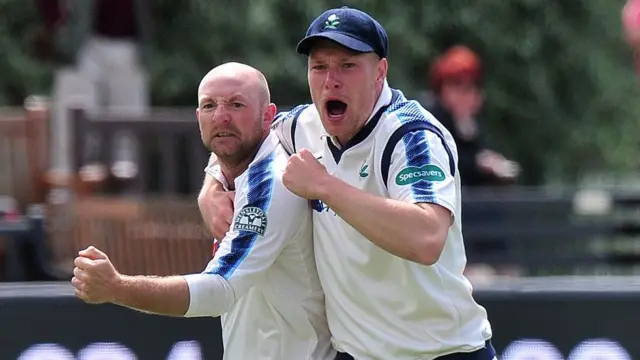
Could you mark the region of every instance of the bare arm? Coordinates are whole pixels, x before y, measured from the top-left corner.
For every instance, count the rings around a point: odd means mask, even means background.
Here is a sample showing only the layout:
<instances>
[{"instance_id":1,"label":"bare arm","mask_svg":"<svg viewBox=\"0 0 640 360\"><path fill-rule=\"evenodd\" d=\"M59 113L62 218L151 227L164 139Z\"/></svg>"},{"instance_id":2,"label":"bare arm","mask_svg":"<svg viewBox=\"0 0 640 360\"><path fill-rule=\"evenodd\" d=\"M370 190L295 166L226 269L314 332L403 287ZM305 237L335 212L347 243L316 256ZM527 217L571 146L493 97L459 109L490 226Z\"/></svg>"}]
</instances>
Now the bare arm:
<instances>
[{"instance_id":1,"label":"bare arm","mask_svg":"<svg viewBox=\"0 0 640 360\"><path fill-rule=\"evenodd\" d=\"M162 277L142 276L128 276L118 273L106 254L95 247L91 246L86 249L80 251L74 262L74 276L71 282L75 288L75 295L88 303L103 303L108 302L145 312L170 316L184 316L190 306L190 294L187 282L183 276Z\"/></svg>"},{"instance_id":2,"label":"bare arm","mask_svg":"<svg viewBox=\"0 0 640 360\"><path fill-rule=\"evenodd\" d=\"M140 276L132 276L120 275L119 280L114 288L114 294L113 303L122 306L149 313L170 316L180 317L185 315L189 309L190 299L189 287L184 277L180 276L162 277Z\"/></svg>"},{"instance_id":3,"label":"bare arm","mask_svg":"<svg viewBox=\"0 0 640 360\"><path fill-rule=\"evenodd\" d=\"M221 183L216 180L208 171L210 167L215 164L216 156L212 153L209 161L202 188L198 197L198 205L204 222L207 228L212 234L217 241L223 239L230 227L231 222L233 218L233 213L234 209L233 200L235 192L231 192L225 191Z\"/></svg>"},{"instance_id":4,"label":"bare arm","mask_svg":"<svg viewBox=\"0 0 640 360\"><path fill-rule=\"evenodd\" d=\"M235 301L235 291L229 283L216 274L201 273L182 276L159 277L145 276L120 276L120 281L114 292L114 298L113 303L122 306L149 313L177 317L190 317L219 316L227 311Z\"/></svg>"},{"instance_id":5,"label":"bare arm","mask_svg":"<svg viewBox=\"0 0 640 360\"><path fill-rule=\"evenodd\" d=\"M129 276L118 273L106 254L92 246L80 252L74 262L75 266L72 282L77 297L89 303L111 303L144 312L168 316L184 317L205 316L218 316L226 311L234 302L234 292L226 280L215 274L193 274L182 276L159 277L151 276Z\"/></svg>"},{"instance_id":6,"label":"bare arm","mask_svg":"<svg viewBox=\"0 0 640 360\"><path fill-rule=\"evenodd\" d=\"M399 257L425 265L433 265L438 259L444 246L452 219L450 211L443 207L433 204L417 204L375 196L355 188L344 182L334 177L329 177L327 183L323 187L321 200L338 215L372 242L381 248Z\"/></svg>"},{"instance_id":7,"label":"bare arm","mask_svg":"<svg viewBox=\"0 0 640 360\"><path fill-rule=\"evenodd\" d=\"M209 174L205 174L205 177L203 185L198 197L198 206L202 216L204 222L207 228L214 236L214 237L218 238L215 234L215 227L213 221L214 217L212 213L212 206L211 201L214 197L216 193L223 192L224 190L221 184L217 181ZM222 233L217 235L223 235Z\"/></svg>"}]
</instances>

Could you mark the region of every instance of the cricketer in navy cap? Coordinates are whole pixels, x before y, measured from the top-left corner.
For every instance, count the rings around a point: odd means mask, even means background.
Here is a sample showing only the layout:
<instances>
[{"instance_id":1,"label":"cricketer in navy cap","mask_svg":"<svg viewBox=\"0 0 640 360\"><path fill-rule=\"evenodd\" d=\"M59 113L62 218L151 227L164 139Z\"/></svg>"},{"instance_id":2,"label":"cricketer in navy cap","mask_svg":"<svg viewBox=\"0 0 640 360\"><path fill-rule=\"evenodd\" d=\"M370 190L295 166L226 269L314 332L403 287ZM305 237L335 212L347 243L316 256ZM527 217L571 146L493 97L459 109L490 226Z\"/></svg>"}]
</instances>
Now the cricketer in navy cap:
<instances>
[{"instance_id":1,"label":"cricketer in navy cap","mask_svg":"<svg viewBox=\"0 0 640 360\"><path fill-rule=\"evenodd\" d=\"M388 49L388 38L386 32L379 22L363 11L344 6L326 11L315 19L308 28L305 38L300 41L297 46L297 52L305 55L309 54L316 40L323 38L331 40L354 51L364 53L374 52L382 58L386 58Z\"/></svg>"},{"instance_id":2,"label":"cricketer in navy cap","mask_svg":"<svg viewBox=\"0 0 640 360\"><path fill-rule=\"evenodd\" d=\"M495 360L495 350L491 344L491 328L485 309L474 301L471 287L464 274L466 259L460 217L461 192L455 142L446 128L417 102L407 99L400 90L391 88L388 83L387 36L381 25L362 11L343 7L326 11L313 21L296 51L308 57L307 77L312 104L299 105L275 117L272 127L282 145L291 155L282 174L282 184L293 194L310 201L313 211L314 256L325 299L327 319L334 348L341 353L334 360L372 359L446 359ZM212 199L209 204L198 201L204 217L210 219L224 219L234 211L218 189L206 181L201 193ZM213 220L215 228L228 229L226 221ZM437 168L437 177L430 173L411 170ZM380 268L394 269L381 278ZM410 180L403 180L408 171L414 177Z\"/></svg>"}]
</instances>

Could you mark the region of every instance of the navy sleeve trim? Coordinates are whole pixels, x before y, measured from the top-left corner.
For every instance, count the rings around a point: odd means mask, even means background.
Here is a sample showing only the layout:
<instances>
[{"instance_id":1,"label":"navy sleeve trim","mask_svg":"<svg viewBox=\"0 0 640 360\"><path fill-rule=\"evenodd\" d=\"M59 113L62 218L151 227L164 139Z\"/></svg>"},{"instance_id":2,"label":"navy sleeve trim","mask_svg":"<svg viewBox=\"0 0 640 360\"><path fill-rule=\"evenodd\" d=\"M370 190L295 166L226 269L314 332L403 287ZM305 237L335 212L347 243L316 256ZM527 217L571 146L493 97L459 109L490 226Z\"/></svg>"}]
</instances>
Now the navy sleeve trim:
<instances>
[{"instance_id":1,"label":"navy sleeve trim","mask_svg":"<svg viewBox=\"0 0 640 360\"><path fill-rule=\"evenodd\" d=\"M273 193L274 180L273 165L274 155L273 153L249 168L248 179L248 185L247 204L242 208L257 208L262 210L265 215L268 211ZM226 279L230 277L248 255L258 237L258 233L251 231L241 230L236 237L231 240L231 251L218 259L218 265L210 273L219 275Z\"/></svg>"},{"instance_id":2,"label":"navy sleeve trim","mask_svg":"<svg viewBox=\"0 0 640 360\"><path fill-rule=\"evenodd\" d=\"M453 176L455 176L456 170L456 166L452 152L447 144L445 137L441 130L432 124L424 121L413 121L401 125L391 136L384 149L381 162L381 172L384 184L388 188L388 179L392 156L397 143L407 134L413 132L426 130L436 134L440 139L449 157L450 171Z\"/></svg>"},{"instance_id":3,"label":"navy sleeve trim","mask_svg":"<svg viewBox=\"0 0 640 360\"><path fill-rule=\"evenodd\" d=\"M296 142L295 133L296 132L298 119L301 114L309 105L302 105L292 110L293 116L290 133L293 150L294 153L297 152L296 146Z\"/></svg>"}]
</instances>

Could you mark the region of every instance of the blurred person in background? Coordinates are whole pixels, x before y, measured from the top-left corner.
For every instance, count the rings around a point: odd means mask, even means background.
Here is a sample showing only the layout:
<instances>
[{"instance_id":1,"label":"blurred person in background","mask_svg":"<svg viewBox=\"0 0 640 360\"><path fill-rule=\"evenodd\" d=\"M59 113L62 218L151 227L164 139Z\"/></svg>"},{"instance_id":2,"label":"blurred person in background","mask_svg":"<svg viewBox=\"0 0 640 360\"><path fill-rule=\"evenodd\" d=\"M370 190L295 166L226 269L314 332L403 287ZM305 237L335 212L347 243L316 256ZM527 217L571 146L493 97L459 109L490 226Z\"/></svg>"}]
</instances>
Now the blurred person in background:
<instances>
[{"instance_id":1,"label":"blurred person in background","mask_svg":"<svg viewBox=\"0 0 640 360\"><path fill-rule=\"evenodd\" d=\"M483 74L481 61L478 55L467 47L458 45L451 48L435 59L430 68L428 81L432 92L430 102L424 107L429 111L449 130L457 145L462 186L500 186L515 183L519 172L519 164L506 159L502 154L488 148L478 117L484 103L484 95L482 89ZM476 261L476 255L501 254L508 251L507 239L488 237L465 244L469 261L465 270L465 274L473 284L494 281L496 276L520 276L520 270L516 267L505 265L496 267Z\"/></svg>"},{"instance_id":2,"label":"blurred person in background","mask_svg":"<svg viewBox=\"0 0 640 360\"><path fill-rule=\"evenodd\" d=\"M433 97L425 106L451 133L457 145L459 157L459 165L463 186L491 186L514 182L518 176L519 170L518 164L508 160L501 154L487 147L484 140L478 116L484 102L484 95L482 91L482 67L480 59L473 51L463 46L454 46L434 61L429 71L429 82Z\"/></svg>"},{"instance_id":3,"label":"blurred person in background","mask_svg":"<svg viewBox=\"0 0 640 360\"><path fill-rule=\"evenodd\" d=\"M34 0L44 24L37 46L41 48L40 53L54 59L59 66L55 76L53 88L52 131L52 169L65 175L72 175L70 144L72 131L69 110L73 108L85 109L90 113L102 112L135 116L142 115L147 112L150 106L147 69L149 65L149 46L151 38L151 23L150 2L143 0ZM111 171L115 177L126 178L134 177L137 170L136 143L132 135L124 133L114 137L114 164L100 164L84 167L82 173L94 177L106 177L106 170L103 165L113 165ZM97 147L108 145L98 143L92 134L87 134L87 144L90 148L88 162L94 161L98 153Z\"/></svg>"}]
</instances>

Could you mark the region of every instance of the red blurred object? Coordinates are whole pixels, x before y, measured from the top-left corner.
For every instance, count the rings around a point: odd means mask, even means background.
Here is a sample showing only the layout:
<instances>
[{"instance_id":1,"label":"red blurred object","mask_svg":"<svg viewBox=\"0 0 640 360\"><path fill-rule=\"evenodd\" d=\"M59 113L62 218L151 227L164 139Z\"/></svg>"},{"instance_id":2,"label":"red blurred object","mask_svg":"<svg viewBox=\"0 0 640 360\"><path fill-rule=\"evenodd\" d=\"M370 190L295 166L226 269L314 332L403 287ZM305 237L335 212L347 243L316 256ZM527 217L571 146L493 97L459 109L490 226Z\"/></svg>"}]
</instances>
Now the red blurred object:
<instances>
[{"instance_id":1,"label":"red blurred object","mask_svg":"<svg viewBox=\"0 0 640 360\"><path fill-rule=\"evenodd\" d=\"M482 80L482 64L478 55L474 52L465 46L458 45L451 48L433 62L430 71L430 85L433 91L439 92L442 85L445 81L470 82L479 85Z\"/></svg>"},{"instance_id":2,"label":"red blurred object","mask_svg":"<svg viewBox=\"0 0 640 360\"><path fill-rule=\"evenodd\" d=\"M626 42L633 48L634 54L636 66L636 72L640 77L640 0L628 0L622 11L622 24L625 35Z\"/></svg>"},{"instance_id":3,"label":"red blurred object","mask_svg":"<svg viewBox=\"0 0 640 360\"><path fill-rule=\"evenodd\" d=\"M633 46L636 47L640 46L640 0L628 0L622 11L622 21L623 29L625 33L627 41Z\"/></svg>"},{"instance_id":4,"label":"red blurred object","mask_svg":"<svg viewBox=\"0 0 640 360\"><path fill-rule=\"evenodd\" d=\"M17 202L14 198L6 196L0 196L0 221L13 221L20 220L21 216L20 211L19 213Z\"/></svg>"},{"instance_id":5,"label":"red blurred object","mask_svg":"<svg viewBox=\"0 0 640 360\"><path fill-rule=\"evenodd\" d=\"M3 221L9 221L7 222L13 221L17 221L21 219L21 214L16 211L8 211L4 213L1 219Z\"/></svg>"}]
</instances>

